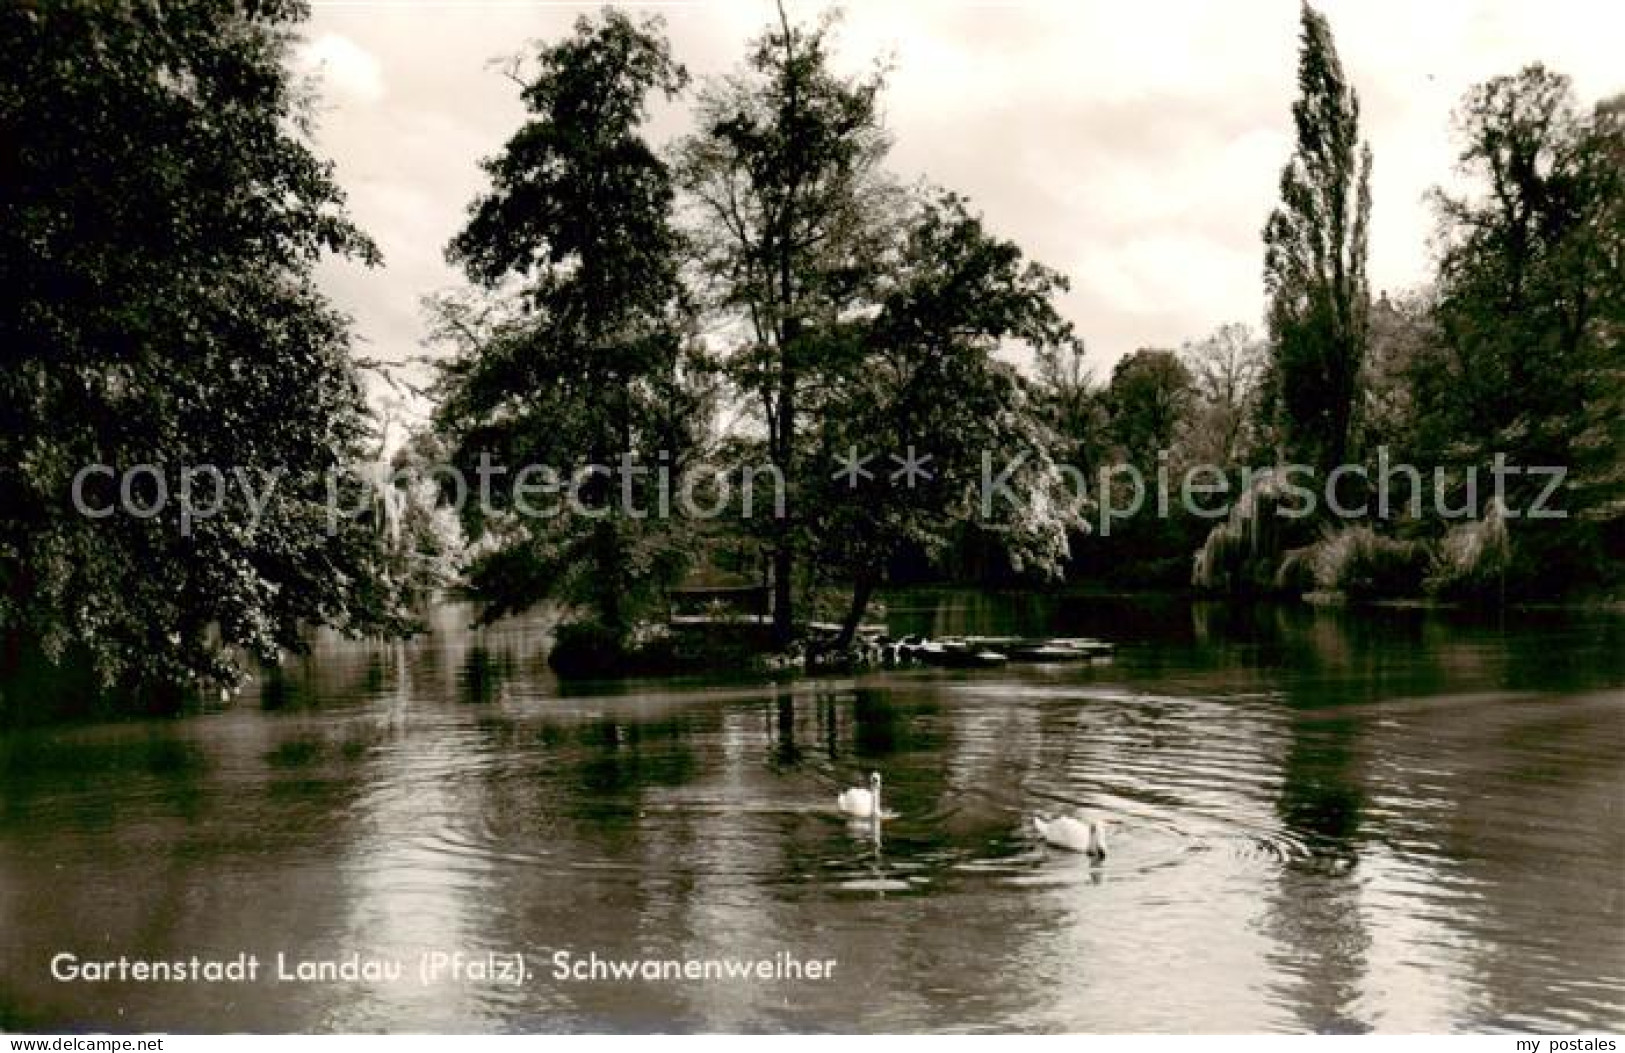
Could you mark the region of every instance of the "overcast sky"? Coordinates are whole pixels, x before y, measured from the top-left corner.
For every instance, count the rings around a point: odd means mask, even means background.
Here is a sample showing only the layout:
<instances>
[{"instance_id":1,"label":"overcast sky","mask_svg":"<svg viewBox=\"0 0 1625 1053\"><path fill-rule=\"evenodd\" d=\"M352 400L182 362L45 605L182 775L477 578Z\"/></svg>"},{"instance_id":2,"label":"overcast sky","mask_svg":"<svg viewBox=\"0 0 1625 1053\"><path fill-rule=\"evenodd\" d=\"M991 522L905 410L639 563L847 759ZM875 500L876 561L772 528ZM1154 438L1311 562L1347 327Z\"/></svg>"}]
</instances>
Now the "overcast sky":
<instances>
[{"instance_id":1,"label":"overcast sky","mask_svg":"<svg viewBox=\"0 0 1625 1053\"><path fill-rule=\"evenodd\" d=\"M1262 310L1260 229L1275 200L1278 172L1289 154L1298 26L1298 0L1227 2L1048 0L1021 3L881 2L849 2L838 36L840 64L855 72L888 57L893 67L884 109L894 139L891 169L906 181L921 177L969 196L994 229L1073 282L1062 307L1086 340L1098 375L1137 346L1174 346L1231 320L1258 326ZM319 147L334 160L354 217L382 247L384 268L329 265L323 276L334 299L354 316L368 353L396 357L422 352L421 296L459 281L441 254L482 184L477 160L497 151L523 118L514 87L490 62L523 51L527 41L554 39L597 4L317 0L299 62L322 77ZM1362 99L1362 129L1375 151L1370 275L1374 291L1411 286L1427 275L1431 221L1423 194L1453 169L1449 113L1472 83L1538 61L1572 76L1584 104L1625 89L1625 3L1494 0L1324 0L1344 65ZM676 55L698 77L728 71L775 12L770 2L718 2L623 6L663 14ZM827 4L789 0L792 17L812 20ZM653 129L662 140L682 131L676 110Z\"/></svg>"}]
</instances>

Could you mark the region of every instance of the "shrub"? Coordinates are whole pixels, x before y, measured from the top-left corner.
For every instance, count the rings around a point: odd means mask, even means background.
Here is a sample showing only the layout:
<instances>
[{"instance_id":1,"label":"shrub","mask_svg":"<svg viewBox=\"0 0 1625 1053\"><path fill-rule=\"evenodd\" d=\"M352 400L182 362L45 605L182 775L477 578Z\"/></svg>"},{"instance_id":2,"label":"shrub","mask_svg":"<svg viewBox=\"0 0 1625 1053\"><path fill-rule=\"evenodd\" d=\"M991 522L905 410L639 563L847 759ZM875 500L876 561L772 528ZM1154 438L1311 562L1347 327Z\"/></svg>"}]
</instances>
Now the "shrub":
<instances>
[{"instance_id":1,"label":"shrub","mask_svg":"<svg viewBox=\"0 0 1625 1053\"><path fill-rule=\"evenodd\" d=\"M554 643L548 654L549 664L559 676L572 679L593 679L624 675L627 658L625 642L621 636L595 620L581 620L564 623L556 631Z\"/></svg>"},{"instance_id":2,"label":"shrub","mask_svg":"<svg viewBox=\"0 0 1625 1053\"><path fill-rule=\"evenodd\" d=\"M1211 593L1265 595L1282 591L1301 592L1307 575L1284 567L1284 556L1290 545L1308 540L1303 534L1308 528L1306 519L1282 512L1288 491L1282 477L1272 471L1257 474L1231 510L1228 519L1214 527L1194 559L1191 582L1198 590Z\"/></svg>"},{"instance_id":3,"label":"shrub","mask_svg":"<svg viewBox=\"0 0 1625 1053\"><path fill-rule=\"evenodd\" d=\"M1457 525L1446 532L1427 582L1429 590L1440 596L1456 599L1487 599L1499 596L1504 591L1507 573L1512 565L1512 548L1505 518L1499 504L1493 504L1483 519Z\"/></svg>"},{"instance_id":4,"label":"shrub","mask_svg":"<svg viewBox=\"0 0 1625 1053\"><path fill-rule=\"evenodd\" d=\"M1340 593L1351 598L1378 598L1419 595L1428 572L1430 557L1427 547L1421 543L1384 537L1365 525L1355 525L1330 534L1315 546L1307 558L1312 567L1316 587L1322 591Z\"/></svg>"},{"instance_id":5,"label":"shrub","mask_svg":"<svg viewBox=\"0 0 1625 1053\"><path fill-rule=\"evenodd\" d=\"M765 668L765 656L773 651L771 626L744 619L719 621L697 626L676 627L657 623L642 623L626 636L618 635L595 620L585 619L564 624L558 630L547 660L561 679L606 679L624 677L680 675L690 673L756 673Z\"/></svg>"},{"instance_id":6,"label":"shrub","mask_svg":"<svg viewBox=\"0 0 1625 1053\"><path fill-rule=\"evenodd\" d=\"M1313 591L1316 587L1314 556L1314 546L1288 550L1283 555L1273 582L1273 590L1278 593L1299 595Z\"/></svg>"}]
</instances>

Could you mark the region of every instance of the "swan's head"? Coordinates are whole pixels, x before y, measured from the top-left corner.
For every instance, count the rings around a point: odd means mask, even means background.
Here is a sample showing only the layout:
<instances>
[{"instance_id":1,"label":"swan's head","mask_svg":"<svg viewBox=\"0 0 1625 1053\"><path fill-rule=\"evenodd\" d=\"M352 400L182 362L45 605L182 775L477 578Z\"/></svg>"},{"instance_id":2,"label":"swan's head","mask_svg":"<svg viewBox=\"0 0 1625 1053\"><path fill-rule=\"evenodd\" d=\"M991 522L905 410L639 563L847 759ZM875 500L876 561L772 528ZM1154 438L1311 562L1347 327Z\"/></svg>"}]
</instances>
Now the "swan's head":
<instances>
[{"instance_id":1,"label":"swan's head","mask_svg":"<svg viewBox=\"0 0 1625 1053\"><path fill-rule=\"evenodd\" d=\"M1090 820L1088 827L1088 840L1085 854L1096 860L1104 859L1107 853L1106 826L1101 820Z\"/></svg>"},{"instance_id":2,"label":"swan's head","mask_svg":"<svg viewBox=\"0 0 1625 1053\"><path fill-rule=\"evenodd\" d=\"M877 772L872 772L869 781L871 792L878 794L881 788L881 775Z\"/></svg>"}]
</instances>

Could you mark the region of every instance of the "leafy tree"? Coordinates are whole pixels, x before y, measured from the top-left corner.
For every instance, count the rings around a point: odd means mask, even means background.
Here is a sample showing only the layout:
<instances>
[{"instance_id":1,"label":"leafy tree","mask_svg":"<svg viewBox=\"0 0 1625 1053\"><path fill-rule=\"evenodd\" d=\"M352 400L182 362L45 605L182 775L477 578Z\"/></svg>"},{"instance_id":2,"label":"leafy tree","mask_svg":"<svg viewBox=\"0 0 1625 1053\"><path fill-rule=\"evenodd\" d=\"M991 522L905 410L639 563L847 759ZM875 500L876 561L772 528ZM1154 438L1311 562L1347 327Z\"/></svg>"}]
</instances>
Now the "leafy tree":
<instances>
[{"instance_id":1,"label":"leafy tree","mask_svg":"<svg viewBox=\"0 0 1625 1053\"><path fill-rule=\"evenodd\" d=\"M1326 18L1305 2L1302 11L1301 47L1298 71L1299 99L1292 105L1297 145L1280 178L1281 202L1264 227L1267 316L1271 349L1265 410L1279 430L1286 454L1325 470L1346 460L1366 340L1369 293L1366 272L1371 160L1369 146L1359 143L1359 99L1345 77Z\"/></svg>"},{"instance_id":2,"label":"leafy tree","mask_svg":"<svg viewBox=\"0 0 1625 1053\"><path fill-rule=\"evenodd\" d=\"M699 131L681 146L681 176L703 219L696 233L713 302L739 337L725 364L728 378L748 397L765 433L764 452L787 482L785 509L770 523L776 638L785 642L794 630L794 579L798 538L807 535L803 515L805 480L824 466L805 463L802 424L805 402L822 358L841 352L843 318L862 298L890 238L898 197L880 167L889 146L878 104L882 76L845 78L829 69L830 20L809 29L791 24L781 5L779 22L755 41L743 70L711 84L699 100Z\"/></svg>"},{"instance_id":3,"label":"leafy tree","mask_svg":"<svg viewBox=\"0 0 1625 1053\"><path fill-rule=\"evenodd\" d=\"M1154 465L1159 451L1171 451L1187 418L1193 395L1193 383L1190 371L1174 351L1143 347L1120 360L1115 367L1107 392L1112 434L1126 458L1144 469Z\"/></svg>"},{"instance_id":4,"label":"leafy tree","mask_svg":"<svg viewBox=\"0 0 1625 1053\"><path fill-rule=\"evenodd\" d=\"M382 543L391 581L396 582L403 599L415 608L426 606L460 579L460 568L465 546L455 510L442 501L440 471L447 461L443 440L429 427L412 429L402 445L387 462L380 458L373 466L378 475L370 489L379 510L373 519Z\"/></svg>"},{"instance_id":5,"label":"leafy tree","mask_svg":"<svg viewBox=\"0 0 1625 1053\"><path fill-rule=\"evenodd\" d=\"M1370 317L1368 347L1361 384L1363 401L1359 416L1364 449L1371 450L1381 445L1410 457L1418 457L1416 431L1418 411L1416 384L1417 371L1437 342L1436 319L1436 290L1427 286L1391 297L1386 292L1373 304Z\"/></svg>"},{"instance_id":6,"label":"leafy tree","mask_svg":"<svg viewBox=\"0 0 1625 1053\"><path fill-rule=\"evenodd\" d=\"M1036 372L1034 390L1038 410L1052 435L1051 445L1056 459L1072 466L1085 478L1094 478L1109 455L1109 415L1103 391L1099 389L1087 364L1085 346L1081 340L1070 340L1056 347L1041 348L1035 357Z\"/></svg>"},{"instance_id":7,"label":"leafy tree","mask_svg":"<svg viewBox=\"0 0 1625 1053\"><path fill-rule=\"evenodd\" d=\"M1472 189L1462 197L1435 193L1440 221L1436 349L1419 360L1414 376L1420 413L1418 442L1423 453L1456 465L1486 464L1499 452L1515 465L1557 465L1571 469L1568 510L1580 516L1581 529L1560 529L1552 524L1513 533L1514 547L1539 546L1548 575L1584 575L1599 556L1588 549L1597 523L1617 533L1625 512L1621 422L1622 330L1625 326L1625 141L1617 101L1583 114L1567 78L1537 65L1474 87L1456 115L1463 146L1460 163ZM1509 497L1522 508L1543 480L1514 476Z\"/></svg>"},{"instance_id":8,"label":"leafy tree","mask_svg":"<svg viewBox=\"0 0 1625 1053\"><path fill-rule=\"evenodd\" d=\"M1168 349L1141 348L1116 363L1104 397L1109 413L1109 431L1114 443L1114 462L1109 471L1096 480L1098 501L1120 511L1134 506L1135 501L1154 498L1159 474L1180 472L1188 459L1186 440L1191 429L1196 402L1192 375L1177 353ZM1192 525L1178 504L1111 525L1102 522L1103 529L1079 553L1084 564L1125 585L1168 584L1186 576L1189 552L1198 540L1189 535ZM1119 471L1120 466L1132 466L1140 478Z\"/></svg>"},{"instance_id":9,"label":"leafy tree","mask_svg":"<svg viewBox=\"0 0 1625 1053\"><path fill-rule=\"evenodd\" d=\"M1265 347L1245 324L1225 324L1201 340L1184 344L1179 357L1191 377L1195 403L1190 434L1187 438L1190 456L1200 462L1225 467L1238 465L1246 453L1247 425L1264 366Z\"/></svg>"},{"instance_id":10,"label":"leafy tree","mask_svg":"<svg viewBox=\"0 0 1625 1053\"><path fill-rule=\"evenodd\" d=\"M299 648L308 625L330 623L355 632L400 624L374 540L363 524L346 520L328 531L326 475L361 455L368 428L344 320L315 288L311 269L324 252L376 261L375 248L345 219L330 167L310 152L304 102L283 66L293 27L307 12L300 2L112 4L87 2L6 5L0 19L0 282L7 290L0 323L0 625L10 666L38 647L50 661L85 660L107 685L234 684L242 650L271 661L281 648ZM101 464L119 471L150 464L164 475L168 500L156 514L87 518L72 506L73 481L83 467ZM195 508L218 501L218 512L183 522L177 495L180 468L217 467L228 485L199 476ZM97 474L83 489L84 504L100 510L120 499L113 479ZM130 492L145 507L161 496L155 474L146 473ZM258 511L240 484L246 478L262 498L274 476L273 497Z\"/></svg>"},{"instance_id":11,"label":"leafy tree","mask_svg":"<svg viewBox=\"0 0 1625 1053\"><path fill-rule=\"evenodd\" d=\"M845 471L823 472L809 477L810 550L821 567L838 568L853 584L852 601L843 624L840 645L850 643L889 558L907 546L928 556L940 555L966 523L994 534L1017 568L1058 576L1073 518L1048 458L1048 442L1026 381L996 352L1015 344L1052 353L1075 338L1052 304L1066 280L1043 266L1025 261L1018 246L990 235L962 199L948 193L925 201L907 225L895 262L885 273L874 316L853 326L846 356L828 356L819 372L824 401L817 406L814 463L830 467L848 459ZM990 475L1005 475L1008 494L995 501L984 485Z\"/></svg>"},{"instance_id":12,"label":"leafy tree","mask_svg":"<svg viewBox=\"0 0 1625 1053\"><path fill-rule=\"evenodd\" d=\"M629 633L643 604L678 573L686 553L674 519L648 514L657 468L681 472L704 427L703 400L692 385L670 172L642 135L651 96L675 97L687 76L671 56L658 19L640 22L614 10L577 21L572 35L539 51L535 72L521 89L529 116L501 153L482 165L491 182L447 252L480 289L434 302L437 333L456 350L442 377L437 418L466 477L478 475L481 456L513 473L535 464L569 475L596 464L616 469L584 476L577 510L557 495L539 498L512 474L467 505L466 525L481 548L470 575L492 618L550 595L584 605L617 644Z\"/></svg>"}]
</instances>

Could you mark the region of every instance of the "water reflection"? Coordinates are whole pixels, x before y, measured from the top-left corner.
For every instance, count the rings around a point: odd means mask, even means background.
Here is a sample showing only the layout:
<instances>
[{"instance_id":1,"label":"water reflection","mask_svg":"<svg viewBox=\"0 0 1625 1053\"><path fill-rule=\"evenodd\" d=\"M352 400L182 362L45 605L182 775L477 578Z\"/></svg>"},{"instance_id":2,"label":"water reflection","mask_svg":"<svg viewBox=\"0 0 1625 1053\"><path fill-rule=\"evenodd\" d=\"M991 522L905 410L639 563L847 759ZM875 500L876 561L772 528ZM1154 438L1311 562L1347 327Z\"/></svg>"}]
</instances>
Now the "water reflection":
<instances>
[{"instance_id":1,"label":"water reflection","mask_svg":"<svg viewBox=\"0 0 1625 1053\"><path fill-rule=\"evenodd\" d=\"M1416 609L1374 612L1077 597L922 594L890 598L893 631L1091 634L1119 642L1113 664L968 672L917 671L771 684L642 682L563 693L539 657L553 621L546 614L476 629L467 607L436 611L434 633L402 644L320 642L312 655L264 675L246 705L187 721L65 726L0 738L0 1026L58 1029L324 1030L809 1029L1242 1030L1616 1029L1625 1025L1625 826L1616 821L1625 786L1621 618L1547 612L1491 621ZM51 981L45 963L63 948L85 954L318 956L524 950L535 975L522 986L459 983L258 984L224 997L206 986L72 986ZM829 982L574 982L553 975L555 954L631 959L772 957L780 952L839 961ZM1078 807L1113 817L1113 852L1102 866L1043 846L1029 817ZM877 828L836 814L834 795L883 771L890 818Z\"/></svg>"}]
</instances>

